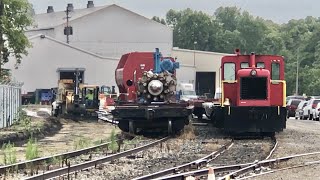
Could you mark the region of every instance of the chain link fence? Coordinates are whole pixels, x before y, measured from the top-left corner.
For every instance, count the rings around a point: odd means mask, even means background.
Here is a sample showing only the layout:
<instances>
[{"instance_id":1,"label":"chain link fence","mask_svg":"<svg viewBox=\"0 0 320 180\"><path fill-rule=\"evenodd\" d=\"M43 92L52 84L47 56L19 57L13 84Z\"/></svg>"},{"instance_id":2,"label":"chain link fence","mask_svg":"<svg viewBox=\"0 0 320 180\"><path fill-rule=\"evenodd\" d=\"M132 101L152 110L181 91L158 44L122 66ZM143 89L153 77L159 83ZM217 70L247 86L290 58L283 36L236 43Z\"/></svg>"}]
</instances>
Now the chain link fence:
<instances>
[{"instance_id":1,"label":"chain link fence","mask_svg":"<svg viewBox=\"0 0 320 180\"><path fill-rule=\"evenodd\" d=\"M4 81L0 81L0 128L8 127L12 125L14 121L18 119L21 103L21 88L23 84L21 83Z\"/></svg>"}]
</instances>

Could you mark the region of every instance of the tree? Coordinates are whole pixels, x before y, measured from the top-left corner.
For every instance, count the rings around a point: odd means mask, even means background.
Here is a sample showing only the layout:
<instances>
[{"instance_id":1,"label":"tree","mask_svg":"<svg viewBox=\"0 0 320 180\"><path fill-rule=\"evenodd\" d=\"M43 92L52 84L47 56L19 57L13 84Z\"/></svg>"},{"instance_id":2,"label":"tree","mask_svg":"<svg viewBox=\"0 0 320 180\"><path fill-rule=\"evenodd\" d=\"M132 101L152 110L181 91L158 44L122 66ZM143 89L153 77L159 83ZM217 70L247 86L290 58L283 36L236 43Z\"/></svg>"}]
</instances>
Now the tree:
<instances>
[{"instance_id":1,"label":"tree","mask_svg":"<svg viewBox=\"0 0 320 180\"><path fill-rule=\"evenodd\" d=\"M152 19L153 20L164 25L166 25L166 23L164 19L162 18L160 19L159 17L155 16L153 16Z\"/></svg>"},{"instance_id":2,"label":"tree","mask_svg":"<svg viewBox=\"0 0 320 180\"><path fill-rule=\"evenodd\" d=\"M0 58L0 77L2 77L1 66L9 61L9 56L14 56L17 64L21 64L22 55L28 55L26 48L31 47L31 45L24 33L27 27L32 24L32 19L29 12L32 12L31 4L29 4L27 0L0 0L0 53L1 51Z\"/></svg>"}]
</instances>

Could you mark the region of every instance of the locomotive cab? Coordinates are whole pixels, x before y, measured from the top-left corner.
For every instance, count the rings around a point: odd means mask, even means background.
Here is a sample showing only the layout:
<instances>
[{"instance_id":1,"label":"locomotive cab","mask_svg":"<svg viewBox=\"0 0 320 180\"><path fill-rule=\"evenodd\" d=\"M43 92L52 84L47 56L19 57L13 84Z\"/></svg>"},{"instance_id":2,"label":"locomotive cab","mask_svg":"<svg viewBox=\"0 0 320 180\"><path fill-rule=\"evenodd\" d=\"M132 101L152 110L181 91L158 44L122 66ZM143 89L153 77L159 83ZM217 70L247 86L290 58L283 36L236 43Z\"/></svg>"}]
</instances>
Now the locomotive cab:
<instances>
[{"instance_id":1,"label":"locomotive cab","mask_svg":"<svg viewBox=\"0 0 320 180\"><path fill-rule=\"evenodd\" d=\"M285 101L286 95L286 84L284 78L284 60L282 56L268 55L256 55L252 53L249 55L242 55L238 52L236 56L226 56L221 59L222 64L221 87L222 91L221 98L221 107L215 109L211 117L216 127L222 128L229 132L244 133L242 132L265 133L272 133L282 131L286 126L286 105Z\"/></svg>"}]
</instances>

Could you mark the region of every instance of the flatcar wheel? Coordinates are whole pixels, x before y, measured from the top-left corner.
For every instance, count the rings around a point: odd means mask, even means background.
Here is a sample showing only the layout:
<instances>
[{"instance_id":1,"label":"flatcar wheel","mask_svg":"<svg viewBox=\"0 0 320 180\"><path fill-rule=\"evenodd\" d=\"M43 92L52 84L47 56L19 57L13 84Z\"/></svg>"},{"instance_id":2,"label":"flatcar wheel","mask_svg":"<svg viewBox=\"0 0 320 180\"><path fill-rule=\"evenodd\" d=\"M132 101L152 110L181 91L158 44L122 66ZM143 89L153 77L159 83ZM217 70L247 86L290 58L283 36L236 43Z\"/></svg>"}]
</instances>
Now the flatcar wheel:
<instances>
[{"instance_id":1,"label":"flatcar wheel","mask_svg":"<svg viewBox=\"0 0 320 180\"><path fill-rule=\"evenodd\" d=\"M170 120L168 120L168 134L170 135L174 134L173 133L172 121Z\"/></svg>"},{"instance_id":2,"label":"flatcar wheel","mask_svg":"<svg viewBox=\"0 0 320 180\"><path fill-rule=\"evenodd\" d=\"M134 122L133 121L129 121L129 133L134 134L136 133L136 128L134 126Z\"/></svg>"}]
</instances>

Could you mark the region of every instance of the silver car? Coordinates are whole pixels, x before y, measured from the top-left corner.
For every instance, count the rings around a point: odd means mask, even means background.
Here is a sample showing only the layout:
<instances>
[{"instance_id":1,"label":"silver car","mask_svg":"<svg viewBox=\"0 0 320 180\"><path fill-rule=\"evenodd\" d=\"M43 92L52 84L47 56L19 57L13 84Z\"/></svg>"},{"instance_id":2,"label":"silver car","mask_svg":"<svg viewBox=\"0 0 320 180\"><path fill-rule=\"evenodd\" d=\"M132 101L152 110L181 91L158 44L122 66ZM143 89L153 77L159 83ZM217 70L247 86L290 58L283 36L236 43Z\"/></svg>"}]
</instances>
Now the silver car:
<instances>
[{"instance_id":1,"label":"silver car","mask_svg":"<svg viewBox=\"0 0 320 180\"><path fill-rule=\"evenodd\" d=\"M319 121L320 108L320 104L319 102L313 111L313 120Z\"/></svg>"},{"instance_id":2,"label":"silver car","mask_svg":"<svg viewBox=\"0 0 320 180\"><path fill-rule=\"evenodd\" d=\"M308 101L301 101L298 106L295 112L295 119L301 119L302 121L303 117L303 108L307 105Z\"/></svg>"}]
</instances>

